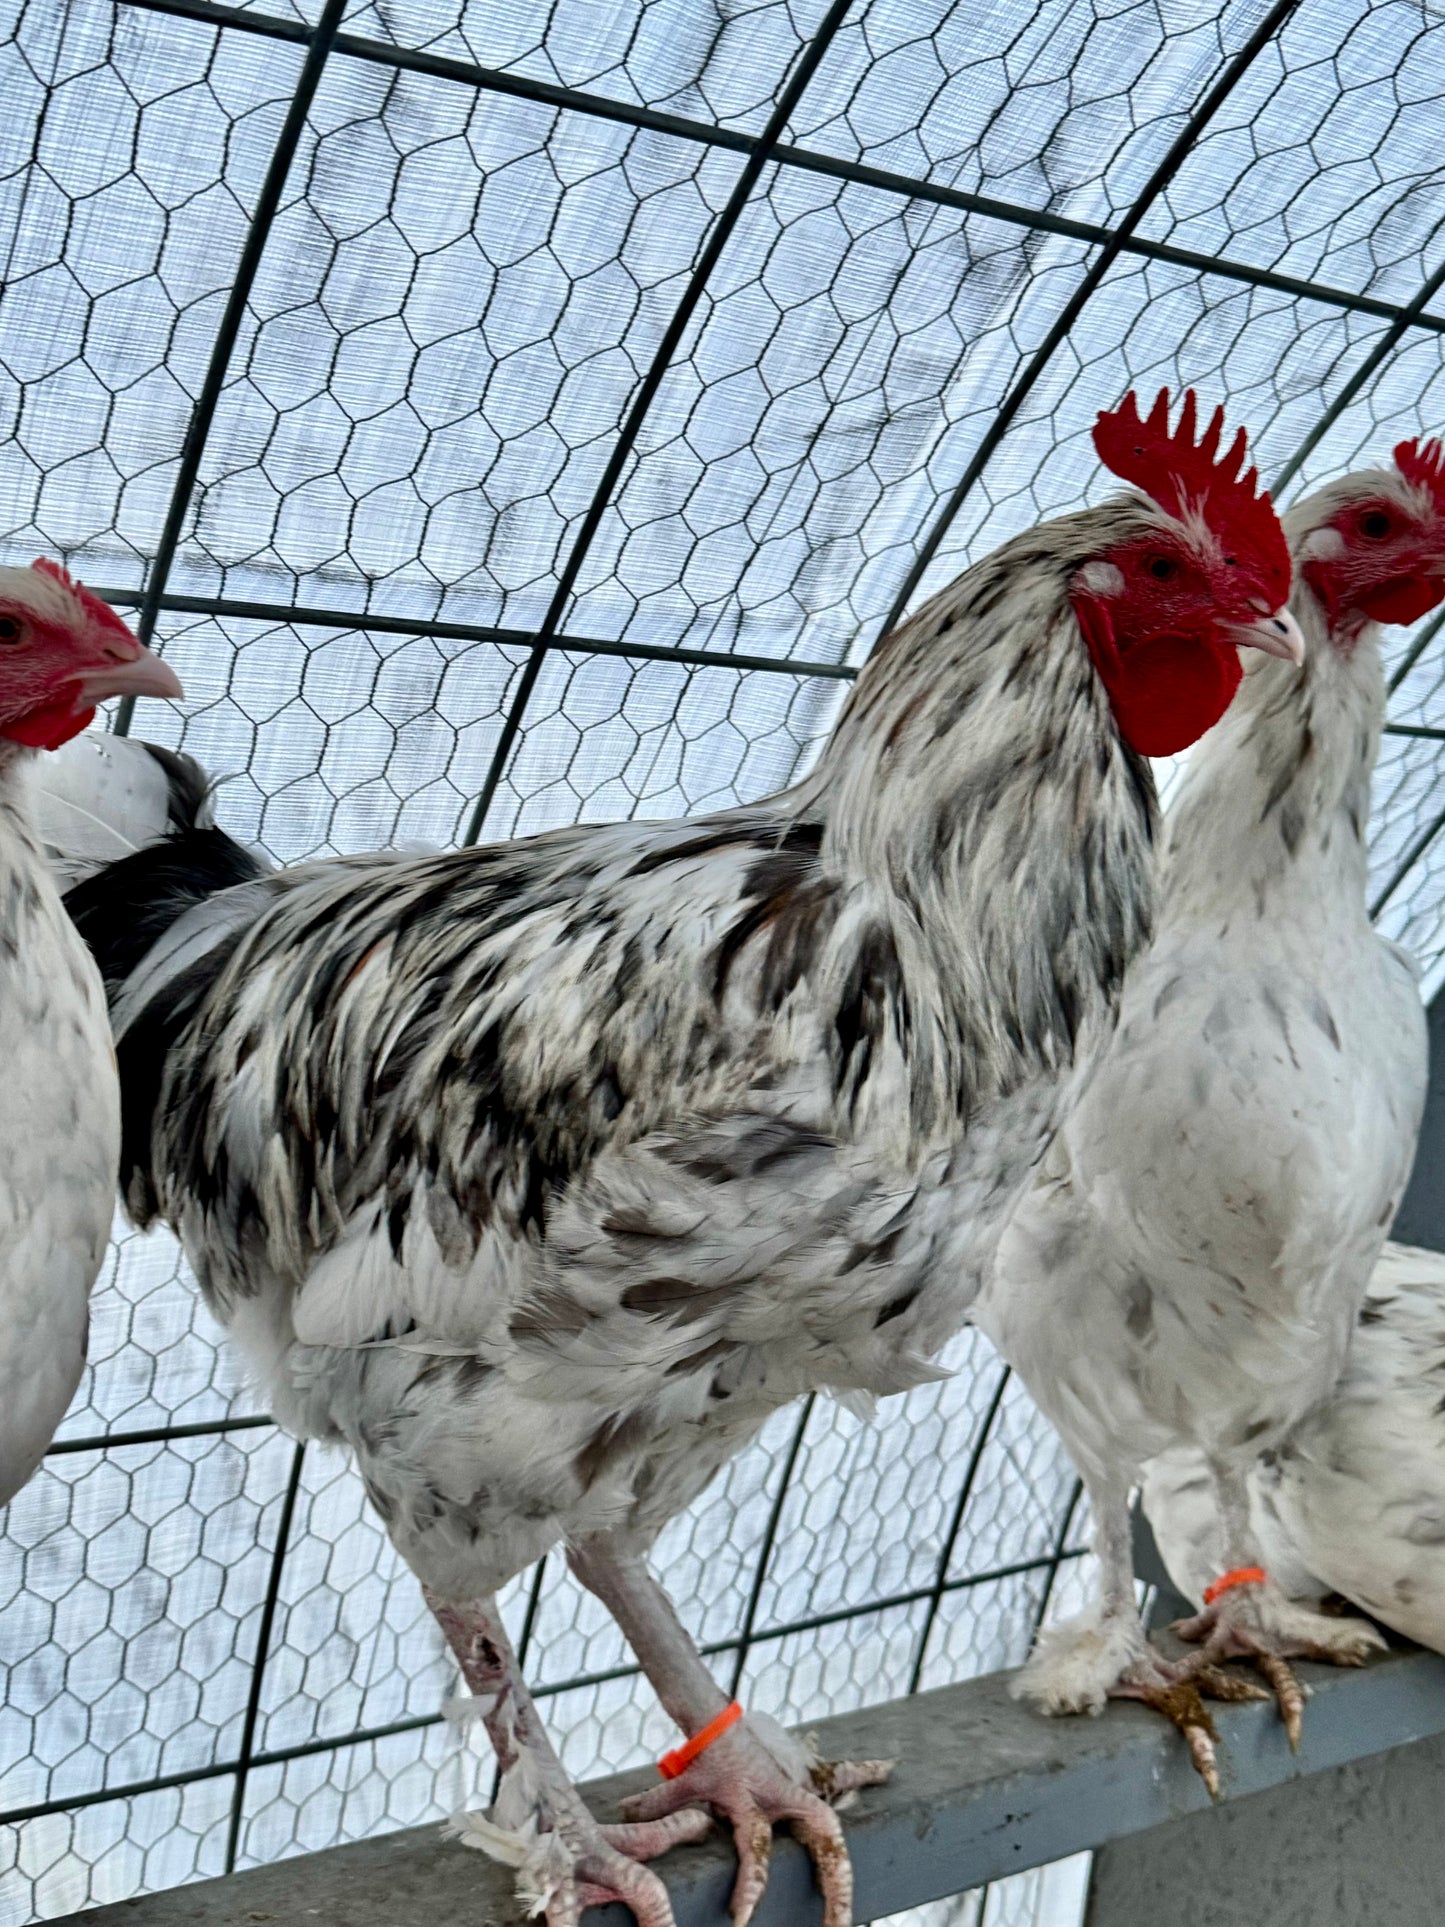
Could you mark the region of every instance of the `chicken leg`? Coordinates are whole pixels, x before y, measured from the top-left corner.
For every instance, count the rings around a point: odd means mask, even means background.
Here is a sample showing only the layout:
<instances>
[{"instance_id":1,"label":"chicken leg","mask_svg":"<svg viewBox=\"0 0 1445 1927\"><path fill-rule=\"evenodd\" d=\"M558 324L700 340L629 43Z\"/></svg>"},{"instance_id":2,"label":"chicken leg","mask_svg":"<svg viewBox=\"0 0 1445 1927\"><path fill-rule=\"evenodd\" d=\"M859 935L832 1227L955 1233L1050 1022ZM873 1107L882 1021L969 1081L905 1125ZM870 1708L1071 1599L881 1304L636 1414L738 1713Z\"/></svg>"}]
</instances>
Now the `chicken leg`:
<instances>
[{"instance_id":1,"label":"chicken leg","mask_svg":"<svg viewBox=\"0 0 1445 1927\"><path fill-rule=\"evenodd\" d=\"M852 1927L852 1871L843 1834L833 1804L859 1788L887 1780L892 1761L821 1763L777 1723L757 1714L746 1716L706 1747L676 1778L630 1799L624 1810L637 1821L654 1824L699 1800L726 1818L733 1830L740 1864L730 1909L734 1927L747 1927L766 1887L773 1823L786 1820L812 1859L824 1904L823 1927ZM725 1709L726 1701L662 1589L648 1571L641 1551L616 1535L598 1535L568 1551L574 1574L609 1610L630 1643L661 1702L686 1735L696 1735Z\"/></svg>"},{"instance_id":2,"label":"chicken leg","mask_svg":"<svg viewBox=\"0 0 1445 1927\"><path fill-rule=\"evenodd\" d=\"M1184 1737L1192 1762L1212 1796L1218 1796L1217 1733L1204 1699L1236 1701L1269 1697L1260 1686L1215 1664L1218 1655L1203 1653L1171 1661L1150 1643L1139 1615L1135 1594L1128 1489L1100 1472L1085 1477L1096 1522L1094 1551L1101 1570L1098 1603L1082 1615L1041 1631L1013 1690L1050 1714L1100 1713L1109 1698L1139 1700L1167 1718Z\"/></svg>"},{"instance_id":3,"label":"chicken leg","mask_svg":"<svg viewBox=\"0 0 1445 1927\"><path fill-rule=\"evenodd\" d=\"M1292 1750L1299 1750L1305 1692L1289 1662L1298 1657L1340 1665L1362 1665L1369 1652L1386 1645L1378 1631L1360 1618L1327 1616L1294 1602L1267 1576L1231 1585L1204 1606L1200 1613L1175 1624L1174 1631L1184 1640L1198 1644L1196 1671L1236 1657L1251 1661L1268 1682L1277 1699ZM1247 1474L1217 1461L1210 1467L1217 1491L1229 1572L1261 1570L1249 1522Z\"/></svg>"},{"instance_id":4,"label":"chicken leg","mask_svg":"<svg viewBox=\"0 0 1445 1927\"><path fill-rule=\"evenodd\" d=\"M459 1664L492 1741L500 1771L498 1797L490 1815L464 1814L452 1824L459 1839L516 1869L518 1896L530 1913L542 1913L547 1927L579 1927L583 1908L616 1900L633 1910L639 1927L676 1927L666 1890L654 1874L637 1864L680 1842L699 1839L711 1829L711 1818L697 1806L682 1807L641 1823L606 1827L595 1820L572 1785L547 1736L492 1597L461 1604L444 1602L427 1591L426 1598Z\"/></svg>"}]
</instances>

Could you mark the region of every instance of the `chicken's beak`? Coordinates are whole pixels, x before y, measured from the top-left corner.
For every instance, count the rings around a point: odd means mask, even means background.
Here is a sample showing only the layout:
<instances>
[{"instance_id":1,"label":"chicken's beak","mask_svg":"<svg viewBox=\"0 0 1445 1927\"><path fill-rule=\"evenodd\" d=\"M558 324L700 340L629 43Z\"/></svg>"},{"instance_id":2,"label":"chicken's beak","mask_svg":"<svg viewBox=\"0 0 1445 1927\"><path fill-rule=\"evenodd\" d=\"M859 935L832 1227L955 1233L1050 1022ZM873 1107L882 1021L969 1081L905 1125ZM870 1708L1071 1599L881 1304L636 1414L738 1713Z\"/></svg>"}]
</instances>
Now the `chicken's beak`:
<instances>
[{"instance_id":1,"label":"chicken's beak","mask_svg":"<svg viewBox=\"0 0 1445 1927\"><path fill-rule=\"evenodd\" d=\"M1304 663L1306 652L1304 637L1296 621L1286 607L1275 613L1246 622L1227 625L1226 632L1237 646L1257 649L1269 655L1290 661L1297 667Z\"/></svg>"},{"instance_id":2,"label":"chicken's beak","mask_svg":"<svg viewBox=\"0 0 1445 1927\"><path fill-rule=\"evenodd\" d=\"M142 696L176 699L183 696L182 686L174 671L148 649L136 645L134 654L128 654L122 659L119 654L103 664L85 671L79 679L80 699L84 706L93 707L105 699L117 696Z\"/></svg>"}]
</instances>

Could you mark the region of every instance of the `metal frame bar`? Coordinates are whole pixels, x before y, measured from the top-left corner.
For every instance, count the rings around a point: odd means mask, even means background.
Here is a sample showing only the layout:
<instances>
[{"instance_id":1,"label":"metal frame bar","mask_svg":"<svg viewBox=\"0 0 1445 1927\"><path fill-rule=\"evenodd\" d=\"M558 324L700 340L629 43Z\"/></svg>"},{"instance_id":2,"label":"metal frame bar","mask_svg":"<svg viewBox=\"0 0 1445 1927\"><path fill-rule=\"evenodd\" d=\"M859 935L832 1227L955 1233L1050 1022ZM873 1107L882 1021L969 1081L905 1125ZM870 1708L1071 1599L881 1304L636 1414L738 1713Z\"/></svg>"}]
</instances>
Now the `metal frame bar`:
<instances>
[{"instance_id":1,"label":"metal frame bar","mask_svg":"<svg viewBox=\"0 0 1445 1927\"><path fill-rule=\"evenodd\" d=\"M1272 492L1279 493L1291 481L1327 431L1361 392L1370 378L1391 356L1410 325L1413 315L1423 311L1427 303L1445 282L1445 261L1429 276L1411 303L1400 313L1387 331L1364 358L1273 481ZM1432 238L1445 223L1443 219L1431 230Z\"/></svg>"},{"instance_id":2,"label":"metal frame bar","mask_svg":"<svg viewBox=\"0 0 1445 1927\"><path fill-rule=\"evenodd\" d=\"M1393 695L1398 691L1425 651L1445 624L1445 608L1421 627L1401 662L1388 678L1387 693Z\"/></svg>"},{"instance_id":3,"label":"metal frame bar","mask_svg":"<svg viewBox=\"0 0 1445 1927\"><path fill-rule=\"evenodd\" d=\"M1060 311L1044 339L1004 397L964 471L923 540L877 635L880 640L897 625L951 525L1004 439L1024 401L1045 372L1129 238L1188 157L1206 126L1302 1L1276 0L1243 47L1231 58L1187 120L1124 217Z\"/></svg>"},{"instance_id":4,"label":"metal frame bar","mask_svg":"<svg viewBox=\"0 0 1445 1927\"><path fill-rule=\"evenodd\" d=\"M0 1825L17 1825L35 1818L234 1774L243 1770L241 1756L170 1774L0 1811ZM270 1750L252 1751L244 1764L249 1771L441 1725L447 1717L441 1712L413 1716L344 1734ZM836 1608L753 1632L752 1643L769 1642L915 1604L932 1596L932 1588L922 1587L859 1604ZM1087 1548L1080 1546L973 1573L947 1582L941 1591L951 1593L1050 1568L1085 1556ZM641 1676L640 1666L628 1663L530 1687L533 1699L541 1701L572 1691ZM740 1643L738 1636L701 1644L698 1649L706 1659L733 1651Z\"/></svg>"},{"instance_id":5,"label":"metal frame bar","mask_svg":"<svg viewBox=\"0 0 1445 1927\"><path fill-rule=\"evenodd\" d=\"M952 1514L941 1546L933 1585L927 1592L929 1604L917 1643L907 1689L909 1696L919 1691L929 1643L942 1598L949 1588L947 1577L968 1501L972 1494L984 1452L992 1434L1013 1369L1005 1364L1001 1372L973 1445Z\"/></svg>"},{"instance_id":6,"label":"metal frame bar","mask_svg":"<svg viewBox=\"0 0 1445 1927\"><path fill-rule=\"evenodd\" d=\"M783 1509L791 1484L796 1463L816 1402L816 1396L810 1393L802 1402L771 1505L737 1642L737 1650L729 1688L729 1699L738 1697L747 1660L753 1644L758 1611L770 1564Z\"/></svg>"},{"instance_id":7,"label":"metal frame bar","mask_svg":"<svg viewBox=\"0 0 1445 1927\"><path fill-rule=\"evenodd\" d=\"M852 0L833 0L815 35L799 49L790 77L785 77L763 135L745 164L694 265L689 281L626 412L611 454L563 567L512 701L462 841L467 845L477 842L521 728L527 706L583 565L652 405L712 275L747 206L761 174L791 116L851 8Z\"/></svg>"},{"instance_id":8,"label":"metal frame bar","mask_svg":"<svg viewBox=\"0 0 1445 1927\"><path fill-rule=\"evenodd\" d=\"M219 597L163 594L156 599L160 610L225 618L262 620L286 624L465 641L507 647L530 648L536 639L533 631L428 619L373 615L363 612ZM771 656L679 645L673 646L582 636L560 631L550 641L557 651L822 678L850 681L859 673L855 665L821 659ZM94 592L116 607L132 607L142 602L142 590L101 588Z\"/></svg>"},{"instance_id":9,"label":"metal frame bar","mask_svg":"<svg viewBox=\"0 0 1445 1927\"><path fill-rule=\"evenodd\" d=\"M1288 275L1254 264L1152 240L1115 228L1075 219L794 144L778 142L769 157L786 168L815 173L904 198L926 202L1033 231L1052 233L1125 253L1393 322L1406 312L1404 306L1307 278ZM764 137L454 58L357 35L338 33L332 50L337 54L461 84L739 154L754 155ZM263 37L302 42L308 33L300 23L205 0L116 0L127 7L181 17ZM1413 315L1409 325L1445 333L1445 316Z\"/></svg>"},{"instance_id":10,"label":"metal frame bar","mask_svg":"<svg viewBox=\"0 0 1445 1927\"><path fill-rule=\"evenodd\" d=\"M189 509L204 452L254 282L305 125L306 118L345 11L346 0L326 0L316 27L307 36L307 51L250 222L201 387L183 441L178 470L158 546L148 568L137 625L140 641L148 643ZM116 734L128 733L136 700L128 695L120 704L115 725Z\"/></svg>"},{"instance_id":11,"label":"metal frame bar","mask_svg":"<svg viewBox=\"0 0 1445 1927\"><path fill-rule=\"evenodd\" d=\"M237 1416L126 1431L118 1431L55 1441L46 1449L45 1458L92 1451L105 1451L179 1439L221 1436L232 1432L274 1426L275 1422L268 1414Z\"/></svg>"},{"instance_id":12,"label":"metal frame bar","mask_svg":"<svg viewBox=\"0 0 1445 1927\"><path fill-rule=\"evenodd\" d=\"M254 1740L277 1603L306 1450L305 1441L295 1442L288 1479L284 1493L259 1625L235 1775L224 1864L227 1874L234 1870L245 1811L245 1795L249 1774L255 1762Z\"/></svg>"}]
</instances>

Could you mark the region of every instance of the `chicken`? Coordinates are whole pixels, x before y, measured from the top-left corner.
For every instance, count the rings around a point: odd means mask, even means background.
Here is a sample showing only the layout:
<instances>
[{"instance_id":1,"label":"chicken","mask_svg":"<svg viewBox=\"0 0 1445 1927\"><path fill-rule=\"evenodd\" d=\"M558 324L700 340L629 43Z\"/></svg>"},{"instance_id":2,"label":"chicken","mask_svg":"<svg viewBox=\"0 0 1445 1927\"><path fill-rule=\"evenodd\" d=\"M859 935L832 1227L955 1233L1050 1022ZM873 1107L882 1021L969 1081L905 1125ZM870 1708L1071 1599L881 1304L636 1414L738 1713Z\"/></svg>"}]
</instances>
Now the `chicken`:
<instances>
[{"instance_id":1,"label":"chicken","mask_svg":"<svg viewBox=\"0 0 1445 1927\"><path fill-rule=\"evenodd\" d=\"M1344 1372L1329 1398L1301 1421L1280 1445L1252 1468L1249 1480L1250 1525L1270 1570L1291 1599L1315 1603L1335 1592L1394 1630L1426 1646L1445 1652L1445 1271L1445 1255L1389 1242L1374 1269ZM1180 1591L1201 1602L1212 1560L1223 1556L1212 1491L1192 1455L1175 1452L1150 1463L1142 1493L1159 1548Z\"/></svg>"},{"instance_id":2,"label":"chicken","mask_svg":"<svg viewBox=\"0 0 1445 1927\"><path fill-rule=\"evenodd\" d=\"M1377 622L1413 620L1445 595L1445 473L1438 444L1397 448L1395 470L1356 473L1303 500L1284 517L1299 574L1292 604L1309 644L1301 677L1259 664L1222 723L1196 750L1169 818L1158 936L1128 975L1116 1037L1006 1234L975 1315L1060 1431L1093 1500L1102 1586L1092 1611L1040 1636L1019 1689L1048 1712L1100 1711L1107 1694L1142 1697L1180 1723L1202 1775L1218 1787L1212 1732L1199 1687L1226 1696L1259 1690L1217 1669L1226 1657L1251 1656L1276 1690L1293 1739L1302 1703L1290 1656L1358 1661L1376 1639L1368 1627L1294 1607L1272 1577L1249 1523L1245 1487L1251 1466L1327 1395L1339 1374L1366 1285L1409 1174L1425 1091L1426 1025L1410 961L1371 928L1366 907L1366 824L1384 705ZM1142 1468L1162 1453L1187 1454L1210 1486L1222 1522L1217 1563L1200 1615L1181 1629L1201 1650L1175 1665L1149 1647L1135 1609L1127 1504Z\"/></svg>"},{"instance_id":3,"label":"chicken","mask_svg":"<svg viewBox=\"0 0 1445 1927\"><path fill-rule=\"evenodd\" d=\"M497 848L326 861L275 874L206 822L194 772L173 776L169 841L90 874L66 899L108 982L125 1096L122 1191L135 1222L168 1221L288 1429L347 1443L396 1545L416 1573L484 1718L502 1769L498 1804L463 1836L515 1865L526 1905L567 1927L593 1899L620 1898L644 1927L671 1927L666 1889L640 1861L710 1824L698 1801L732 1824L741 1859L733 1917L745 1923L764 1888L772 1822L785 1819L814 1856L829 1927L851 1920L851 1872L831 1798L883 1776L882 1762L821 1766L766 1719L734 1715L644 1563L652 1539L781 1404L815 1388L876 1396L937 1376L930 1359L962 1322L1005 1220L1109 1029L1124 967L1151 931L1155 800L1145 753L1181 747L1216 719L1235 692L1241 644L1298 658L1284 536L1237 441L1220 457L1221 410L1196 445L1192 396L1175 431L1163 395L1145 423L1131 399L1095 431L1105 461L1147 489L1030 531L969 570L878 648L810 776L768 801L691 821L576 827ZM577 1575L609 1607L694 1754L617 1829L594 1823L565 1776L527 1692L494 1602L499 1586L561 1539Z\"/></svg>"},{"instance_id":4,"label":"chicken","mask_svg":"<svg viewBox=\"0 0 1445 1927\"><path fill-rule=\"evenodd\" d=\"M99 973L65 913L31 825L27 767L41 750L53 750L88 725L101 699L118 694L180 695L175 674L137 643L118 616L56 565L44 559L29 567L0 567L0 1060L6 1079L0 1109L0 1311L6 1330L0 1353L0 1505L8 1502L33 1474L76 1389L85 1360L90 1292L104 1255L114 1211L120 1135L118 1079Z\"/></svg>"}]
</instances>

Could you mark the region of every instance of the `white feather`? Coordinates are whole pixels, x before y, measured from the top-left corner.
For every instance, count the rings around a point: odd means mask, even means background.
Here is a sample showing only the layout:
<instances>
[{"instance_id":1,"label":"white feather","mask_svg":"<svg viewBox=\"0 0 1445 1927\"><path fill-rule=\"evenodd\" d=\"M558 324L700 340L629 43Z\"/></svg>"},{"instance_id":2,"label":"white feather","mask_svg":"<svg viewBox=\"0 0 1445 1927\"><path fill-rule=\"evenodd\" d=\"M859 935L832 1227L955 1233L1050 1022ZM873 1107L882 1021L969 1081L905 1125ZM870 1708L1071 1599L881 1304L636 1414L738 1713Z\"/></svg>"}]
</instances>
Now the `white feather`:
<instances>
[{"instance_id":1,"label":"white feather","mask_svg":"<svg viewBox=\"0 0 1445 1927\"><path fill-rule=\"evenodd\" d=\"M1274 1452L1337 1380L1369 1278L1409 1172L1424 1095L1427 1033L1414 974L1367 921L1364 827L1384 705L1377 630L1339 646L1313 593L1298 586L1293 607L1309 640L1304 672L1268 661L1247 678L1230 712L1197 749L1168 819L1165 895L1155 945L1130 968L1116 1038L1005 1235L995 1273L974 1312L1055 1423L1091 1490L1106 1570L1104 1614L1041 1643L1032 1678L1049 1705L1095 1705L1129 1639L1114 1622L1133 1613L1125 1503L1146 1464L1167 1454L1194 1595L1224 1568L1264 1562L1215 1516L1261 1453ZM1293 511L1296 545L1335 500Z\"/></svg>"},{"instance_id":2,"label":"white feather","mask_svg":"<svg viewBox=\"0 0 1445 1927\"><path fill-rule=\"evenodd\" d=\"M63 892L107 865L163 837L167 830L169 793L165 771L141 742L92 730L77 736L55 753L31 761L25 775L33 823Z\"/></svg>"}]
</instances>

